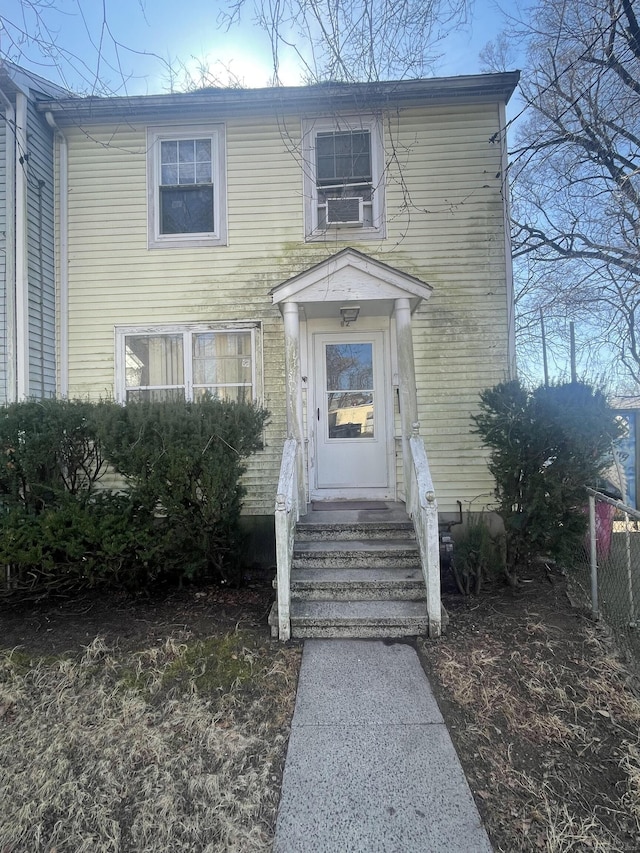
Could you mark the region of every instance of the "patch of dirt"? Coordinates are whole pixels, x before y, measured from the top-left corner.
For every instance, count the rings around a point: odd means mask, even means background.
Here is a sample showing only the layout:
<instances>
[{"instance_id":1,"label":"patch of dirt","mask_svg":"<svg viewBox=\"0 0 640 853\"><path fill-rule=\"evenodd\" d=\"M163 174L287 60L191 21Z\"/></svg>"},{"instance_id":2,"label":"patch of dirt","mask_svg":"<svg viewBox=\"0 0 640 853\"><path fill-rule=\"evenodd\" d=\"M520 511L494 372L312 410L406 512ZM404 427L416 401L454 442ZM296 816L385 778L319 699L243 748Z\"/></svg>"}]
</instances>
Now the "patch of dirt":
<instances>
[{"instance_id":1,"label":"patch of dirt","mask_svg":"<svg viewBox=\"0 0 640 853\"><path fill-rule=\"evenodd\" d=\"M419 640L418 649L495 849L503 853L585 851L636 853L640 848L640 702L637 679L616 651L605 629L571 606L564 577L545 568L527 578L518 591L497 587L468 602L452 594L444 599L451 620L446 634L436 642Z\"/></svg>"},{"instance_id":2,"label":"patch of dirt","mask_svg":"<svg viewBox=\"0 0 640 853\"><path fill-rule=\"evenodd\" d=\"M238 628L247 628L268 636L267 617L274 595L272 587L265 583L257 583L240 589L215 587L186 589L168 592L153 598L113 592L88 592L69 599L13 608L7 605L0 606L0 643L5 648L18 648L28 653L45 654L79 653L99 634L107 645L126 651L155 641L160 642L170 636L185 638L199 638L222 633Z\"/></svg>"}]
</instances>

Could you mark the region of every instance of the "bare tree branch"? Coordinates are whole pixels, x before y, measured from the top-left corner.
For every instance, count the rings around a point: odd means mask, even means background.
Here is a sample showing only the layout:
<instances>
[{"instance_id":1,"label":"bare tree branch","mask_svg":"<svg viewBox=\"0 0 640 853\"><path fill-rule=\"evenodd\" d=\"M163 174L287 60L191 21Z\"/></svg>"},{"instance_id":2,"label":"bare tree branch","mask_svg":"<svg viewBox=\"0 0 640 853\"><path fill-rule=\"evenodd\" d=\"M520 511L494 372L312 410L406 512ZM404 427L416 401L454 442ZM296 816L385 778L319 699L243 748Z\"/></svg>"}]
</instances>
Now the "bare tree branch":
<instances>
[{"instance_id":1,"label":"bare tree branch","mask_svg":"<svg viewBox=\"0 0 640 853\"><path fill-rule=\"evenodd\" d=\"M621 367L636 382L640 382L640 333L637 326L640 309L640 29L630 0L538 0L526 31L528 68L523 77L522 92L529 112L519 131L511 169L513 191L514 253L519 281L518 307L520 340L530 354L536 316L542 307L547 328L561 334L568 319L579 320L591 353L606 352L614 370Z\"/></svg>"},{"instance_id":2,"label":"bare tree branch","mask_svg":"<svg viewBox=\"0 0 640 853\"><path fill-rule=\"evenodd\" d=\"M128 62L127 57L150 57L166 72L168 62L154 53L127 45L117 37L109 23L106 0L74 0L69 5L53 0L19 0L13 12L0 8L0 59L37 68L40 74L70 90L86 94L99 95L126 94L131 80L135 79L132 61ZM72 18L81 21L84 32L84 44L81 51L71 46L65 36ZM146 19L143 0L137 0L138 11Z\"/></svg>"},{"instance_id":3,"label":"bare tree branch","mask_svg":"<svg viewBox=\"0 0 640 853\"><path fill-rule=\"evenodd\" d=\"M244 14L250 14L268 34L271 41L275 79L279 79L282 48L294 49L306 69L307 82L311 83L325 80L370 82L385 79L400 79L422 76L431 69L438 56L437 44L455 26L466 21L469 0L270 0L269 4L257 0L234 0L222 16L228 27Z\"/></svg>"}]
</instances>

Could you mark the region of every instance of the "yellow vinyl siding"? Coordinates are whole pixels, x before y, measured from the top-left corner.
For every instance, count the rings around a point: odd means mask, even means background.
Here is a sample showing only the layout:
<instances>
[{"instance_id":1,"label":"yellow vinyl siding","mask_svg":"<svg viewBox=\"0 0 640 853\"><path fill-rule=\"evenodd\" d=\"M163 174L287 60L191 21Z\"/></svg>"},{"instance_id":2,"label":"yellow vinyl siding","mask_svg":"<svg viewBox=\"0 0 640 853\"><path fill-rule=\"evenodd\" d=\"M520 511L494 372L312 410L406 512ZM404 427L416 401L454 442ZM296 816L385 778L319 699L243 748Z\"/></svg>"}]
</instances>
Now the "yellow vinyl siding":
<instances>
[{"instance_id":1,"label":"yellow vinyl siding","mask_svg":"<svg viewBox=\"0 0 640 853\"><path fill-rule=\"evenodd\" d=\"M388 211L397 210L397 217L389 216L388 242L397 241L398 265L435 286L431 299L412 316L420 422L441 510L455 511L457 498L477 509L491 502L493 485L485 464L486 453L472 431L471 413L477 412L479 391L505 378L507 371L507 301L505 277L503 183L500 143L489 141L499 128L498 106L469 106L408 113L397 133L400 151L407 147L412 152L404 164L402 181L411 191L411 208L403 210L402 184L395 184L387 194Z\"/></svg>"},{"instance_id":2,"label":"yellow vinyl siding","mask_svg":"<svg viewBox=\"0 0 640 853\"><path fill-rule=\"evenodd\" d=\"M272 513L285 430L283 320L267 294L273 286L349 244L348 240L304 244L303 191L299 117L221 118L226 127L228 246L147 249L146 128L129 126L68 129L70 262L69 279L69 396L105 397L114 395L114 326L251 320L262 323L263 402L272 414L265 432L265 448L249 462L245 510L250 513ZM387 238L353 246L435 286L433 297L414 314L414 340L421 423L441 508L454 511L456 498L466 501L493 488L477 438L470 433L470 413L477 410L478 391L504 377L507 367L507 326L502 191L500 144L488 142L499 126L496 105L407 109L386 123L385 154L390 163L386 186ZM412 204L405 202L408 187Z\"/></svg>"}]
</instances>

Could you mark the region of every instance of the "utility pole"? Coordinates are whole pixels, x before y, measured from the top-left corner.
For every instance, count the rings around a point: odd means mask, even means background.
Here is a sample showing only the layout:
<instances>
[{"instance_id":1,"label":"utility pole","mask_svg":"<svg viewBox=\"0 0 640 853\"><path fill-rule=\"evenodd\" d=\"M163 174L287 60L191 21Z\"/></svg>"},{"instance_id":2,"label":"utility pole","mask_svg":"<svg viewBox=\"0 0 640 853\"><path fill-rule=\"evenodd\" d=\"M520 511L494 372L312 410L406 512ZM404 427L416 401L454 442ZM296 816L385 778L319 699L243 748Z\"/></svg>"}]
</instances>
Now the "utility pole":
<instances>
[{"instance_id":1,"label":"utility pole","mask_svg":"<svg viewBox=\"0 0 640 853\"><path fill-rule=\"evenodd\" d=\"M544 374L544 380L545 388L549 386L548 368L546 344L546 340L544 320L542 307L540 307L540 318L542 337L543 370Z\"/></svg>"}]
</instances>

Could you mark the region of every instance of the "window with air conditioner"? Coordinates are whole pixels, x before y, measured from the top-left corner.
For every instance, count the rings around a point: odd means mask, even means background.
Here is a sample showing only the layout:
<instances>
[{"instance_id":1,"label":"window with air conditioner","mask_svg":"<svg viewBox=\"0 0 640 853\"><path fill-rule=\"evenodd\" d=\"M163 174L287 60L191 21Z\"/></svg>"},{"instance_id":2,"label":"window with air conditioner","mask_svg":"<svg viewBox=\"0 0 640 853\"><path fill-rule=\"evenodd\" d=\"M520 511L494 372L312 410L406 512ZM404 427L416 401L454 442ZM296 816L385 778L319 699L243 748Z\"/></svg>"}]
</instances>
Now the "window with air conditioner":
<instances>
[{"instance_id":1,"label":"window with air conditioner","mask_svg":"<svg viewBox=\"0 0 640 853\"><path fill-rule=\"evenodd\" d=\"M148 128L148 174L149 248L165 248L185 246L224 245L226 241L226 196L224 128L218 125L186 127Z\"/></svg>"},{"instance_id":2,"label":"window with air conditioner","mask_svg":"<svg viewBox=\"0 0 640 853\"><path fill-rule=\"evenodd\" d=\"M345 239L384 236L384 189L382 135L378 120L358 117L344 117L336 121L320 120L305 123L303 130L305 169L305 214L307 240L322 239L329 234L344 233Z\"/></svg>"}]
</instances>

